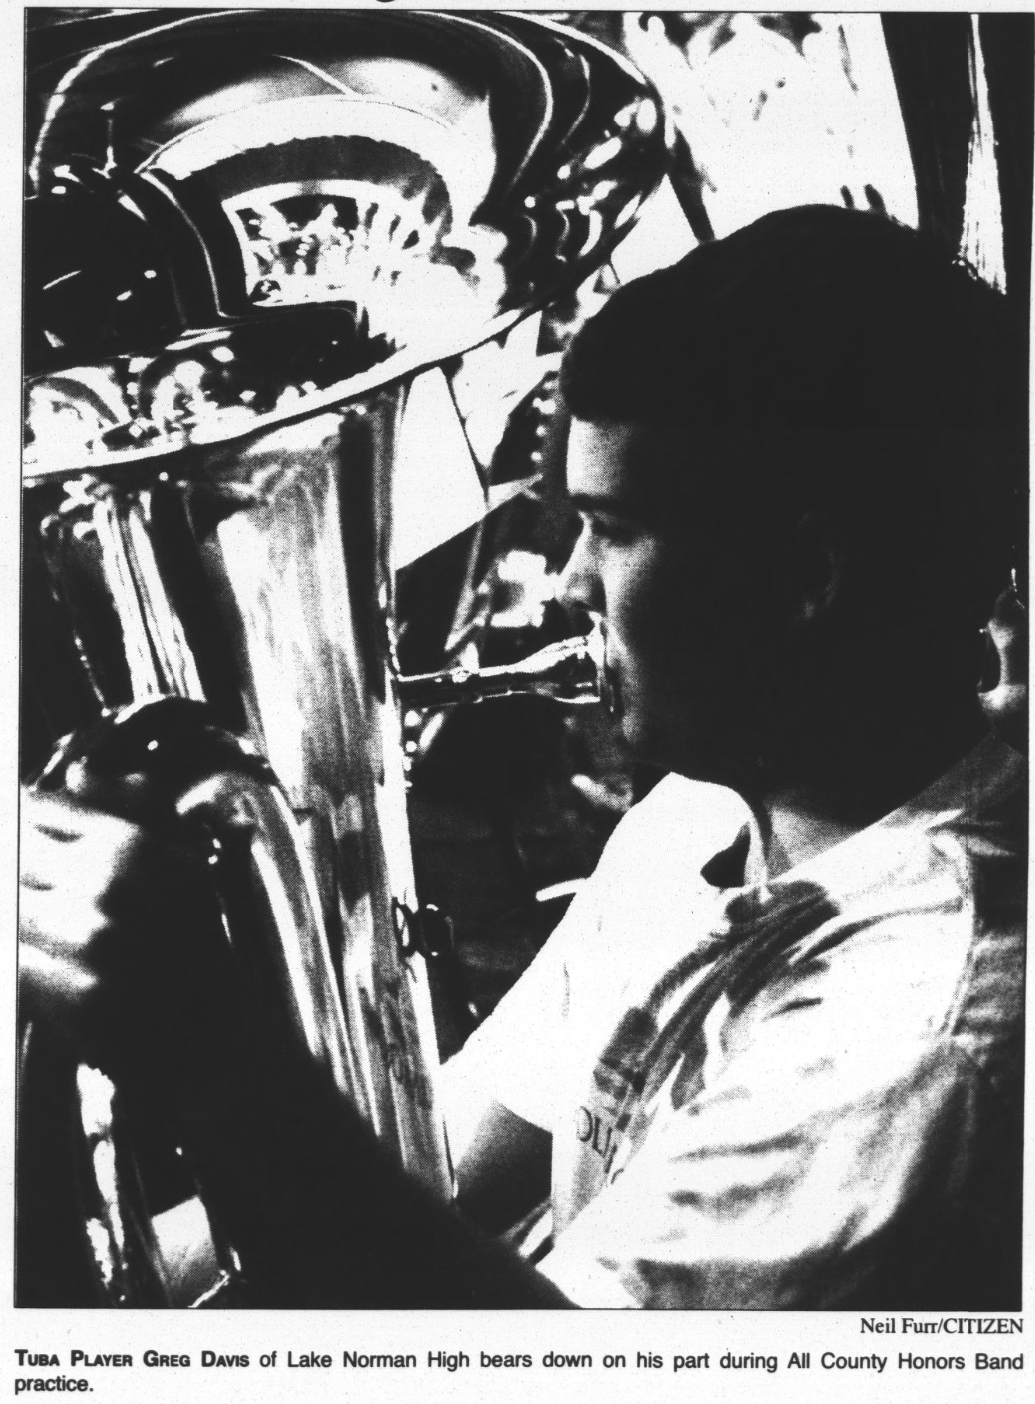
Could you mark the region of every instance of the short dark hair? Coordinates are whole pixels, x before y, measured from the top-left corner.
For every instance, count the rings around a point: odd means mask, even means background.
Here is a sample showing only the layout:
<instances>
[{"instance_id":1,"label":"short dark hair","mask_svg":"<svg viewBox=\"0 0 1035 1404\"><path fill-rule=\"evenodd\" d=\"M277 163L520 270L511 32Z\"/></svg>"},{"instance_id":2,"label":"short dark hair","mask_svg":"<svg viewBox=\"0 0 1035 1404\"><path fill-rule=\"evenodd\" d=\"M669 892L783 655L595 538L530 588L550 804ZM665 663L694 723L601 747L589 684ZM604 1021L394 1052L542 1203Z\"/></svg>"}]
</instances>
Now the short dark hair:
<instances>
[{"instance_id":1,"label":"short dark hair","mask_svg":"<svg viewBox=\"0 0 1035 1404\"><path fill-rule=\"evenodd\" d=\"M989 607L1012 565L1009 534L1022 534L1026 442L1025 317L1016 317L1006 302L942 247L881 215L822 205L774 212L725 238L699 247L677 264L619 289L576 337L564 362L560 386L568 409L578 419L675 427L696 447L718 442L727 463L731 452L752 465L749 481L768 511L796 513L825 504L848 509L861 529L908 543L922 569L952 565L976 613Z\"/></svg>"}]
</instances>

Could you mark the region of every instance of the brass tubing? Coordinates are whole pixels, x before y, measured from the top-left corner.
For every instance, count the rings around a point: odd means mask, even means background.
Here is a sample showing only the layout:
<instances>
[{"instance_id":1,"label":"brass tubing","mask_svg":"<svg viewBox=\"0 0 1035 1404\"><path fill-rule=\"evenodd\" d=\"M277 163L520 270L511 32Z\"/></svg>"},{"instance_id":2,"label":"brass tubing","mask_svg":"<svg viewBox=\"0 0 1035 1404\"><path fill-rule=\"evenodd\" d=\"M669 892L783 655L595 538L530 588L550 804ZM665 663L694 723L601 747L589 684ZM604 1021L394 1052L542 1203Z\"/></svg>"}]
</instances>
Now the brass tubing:
<instances>
[{"instance_id":1,"label":"brass tubing","mask_svg":"<svg viewBox=\"0 0 1035 1404\"><path fill-rule=\"evenodd\" d=\"M603 694L603 648L599 629L589 634L554 643L511 665L471 669L460 666L438 672L401 676L396 679L396 690L401 707L419 709L439 708L518 694L545 696L570 705L579 705L600 701Z\"/></svg>"}]
</instances>

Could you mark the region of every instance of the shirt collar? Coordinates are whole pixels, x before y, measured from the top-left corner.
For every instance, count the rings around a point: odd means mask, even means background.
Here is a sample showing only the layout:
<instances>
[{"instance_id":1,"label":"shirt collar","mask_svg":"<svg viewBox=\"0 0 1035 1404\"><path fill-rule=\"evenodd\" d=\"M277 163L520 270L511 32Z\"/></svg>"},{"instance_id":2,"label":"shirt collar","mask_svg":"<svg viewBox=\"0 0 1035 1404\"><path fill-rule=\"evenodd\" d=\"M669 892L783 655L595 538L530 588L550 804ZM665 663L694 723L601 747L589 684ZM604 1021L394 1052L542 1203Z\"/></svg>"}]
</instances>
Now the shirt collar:
<instances>
[{"instance_id":1,"label":"shirt collar","mask_svg":"<svg viewBox=\"0 0 1035 1404\"><path fill-rule=\"evenodd\" d=\"M771 880L766 879L761 836L753 817L740 829L732 844L716 853L700 870L704 879L725 894L756 887L763 896L767 887L780 885L806 877L812 881L847 870L861 852L876 845L884 831L921 827L928 829L965 821L970 828L993 825L1011 803L1023 799L1027 758L1005 743L989 734L945 773L916 796L866 828Z\"/></svg>"}]
</instances>

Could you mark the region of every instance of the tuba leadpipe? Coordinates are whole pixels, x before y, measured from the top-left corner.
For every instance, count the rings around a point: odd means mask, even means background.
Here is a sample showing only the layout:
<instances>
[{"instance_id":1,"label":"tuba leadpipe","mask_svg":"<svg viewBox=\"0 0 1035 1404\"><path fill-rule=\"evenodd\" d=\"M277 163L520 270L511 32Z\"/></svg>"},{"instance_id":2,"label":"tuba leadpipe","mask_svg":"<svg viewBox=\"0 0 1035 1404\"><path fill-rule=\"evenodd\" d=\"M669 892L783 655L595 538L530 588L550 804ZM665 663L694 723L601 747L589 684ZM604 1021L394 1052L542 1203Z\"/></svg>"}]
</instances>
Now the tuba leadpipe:
<instances>
[{"instance_id":1,"label":"tuba leadpipe","mask_svg":"<svg viewBox=\"0 0 1035 1404\"><path fill-rule=\"evenodd\" d=\"M546 646L525 659L509 665L470 669L462 666L431 673L401 676L396 681L397 696L402 707L416 709L444 708L460 704L516 695L544 696L569 705L591 704L602 700L605 693L602 635L597 627L587 635L575 637Z\"/></svg>"}]
</instances>

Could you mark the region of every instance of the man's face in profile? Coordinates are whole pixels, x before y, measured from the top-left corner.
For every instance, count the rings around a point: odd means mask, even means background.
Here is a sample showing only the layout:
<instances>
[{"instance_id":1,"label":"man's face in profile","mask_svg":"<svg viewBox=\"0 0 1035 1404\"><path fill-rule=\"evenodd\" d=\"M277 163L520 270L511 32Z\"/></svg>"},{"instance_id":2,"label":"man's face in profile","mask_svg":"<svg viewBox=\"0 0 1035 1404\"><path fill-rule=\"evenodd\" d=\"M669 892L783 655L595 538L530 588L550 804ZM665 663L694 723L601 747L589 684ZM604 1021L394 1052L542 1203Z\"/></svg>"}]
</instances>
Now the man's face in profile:
<instances>
[{"instance_id":1,"label":"man's face in profile","mask_svg":"<svg viewBox=\"0 0 1035 1404\"><path fill-rule=\"evenodd\" d=\"M572 422L566 479L570 496L584 524L566 575L567 598L605 619L607 675L617 724L635 756L698 778L733 784L757 752L751 719L772 651L772 603L761 584L765 574L757 549L757 534L745 528L750 513L719 506L700 474L693 471L692 450L675 433L624 423ZM678 480L678 493L664 487Z\"/></svg>"}]
</instances>

